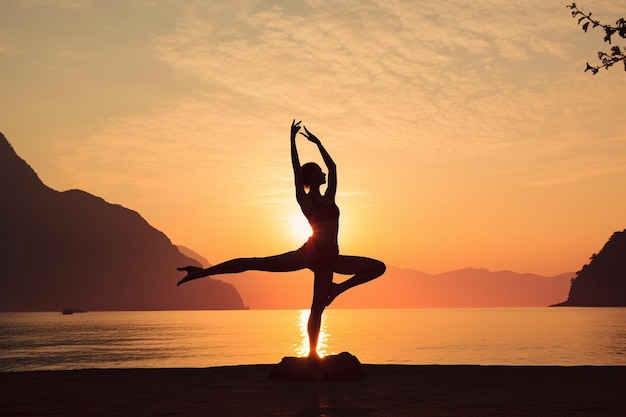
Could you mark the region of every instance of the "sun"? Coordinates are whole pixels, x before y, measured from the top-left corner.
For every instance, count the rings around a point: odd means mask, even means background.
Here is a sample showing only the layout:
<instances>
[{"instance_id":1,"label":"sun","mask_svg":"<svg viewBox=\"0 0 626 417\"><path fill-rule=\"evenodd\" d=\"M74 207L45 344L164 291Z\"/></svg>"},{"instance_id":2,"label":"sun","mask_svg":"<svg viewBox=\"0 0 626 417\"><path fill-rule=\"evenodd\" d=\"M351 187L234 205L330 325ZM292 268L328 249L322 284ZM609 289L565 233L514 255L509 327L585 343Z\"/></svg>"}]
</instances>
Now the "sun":
<instances>
[{"instance_id":1,"label":"sun","mask_svg":"<svg viewBox=\"0 0 626 417\"><path fill-rule=\"evenodd\" d=\"M305 217L300 213L292 215L289 219L289 225L291 234L297 241L302 242L306 241L312 234L312 230Z\"/></svg>"}]
</instances>

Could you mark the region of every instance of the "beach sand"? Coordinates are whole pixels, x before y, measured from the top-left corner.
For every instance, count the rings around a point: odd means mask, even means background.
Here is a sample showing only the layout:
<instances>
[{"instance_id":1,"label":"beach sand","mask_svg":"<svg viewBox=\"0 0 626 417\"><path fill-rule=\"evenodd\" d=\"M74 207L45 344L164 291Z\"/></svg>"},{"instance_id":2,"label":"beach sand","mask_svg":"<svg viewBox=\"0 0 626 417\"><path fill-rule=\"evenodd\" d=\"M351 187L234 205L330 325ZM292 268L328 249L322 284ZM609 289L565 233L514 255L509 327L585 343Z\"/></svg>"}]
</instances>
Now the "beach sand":
<instances>
[{"instance_id":1,"label":"beach sand","mask_svg":"<svg viewBox=\"0 0 626 417\"><path fill-rule=\"evenodd\" d=\"M0 411L3 416L315 416L414 416L419 417L442 416L544 416L548 417L569 416L626 416L626 367L565 367L410 365L363 365L365 378L355 381L315 381L297 382L271 381L266 379L273 365L244 365L198 369L102 369L67 371L0 372Z\"/></svg>"}]
</instances>

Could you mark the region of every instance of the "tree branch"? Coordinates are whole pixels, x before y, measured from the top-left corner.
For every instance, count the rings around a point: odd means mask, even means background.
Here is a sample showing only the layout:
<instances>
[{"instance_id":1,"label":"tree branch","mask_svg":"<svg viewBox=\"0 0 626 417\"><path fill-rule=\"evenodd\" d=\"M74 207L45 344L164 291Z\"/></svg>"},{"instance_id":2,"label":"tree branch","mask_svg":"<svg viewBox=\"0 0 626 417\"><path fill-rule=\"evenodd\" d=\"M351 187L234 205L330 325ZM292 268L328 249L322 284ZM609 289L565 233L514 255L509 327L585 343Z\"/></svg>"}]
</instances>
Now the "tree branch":
<instances>
[{"instance_id":1,"label":"tree branch","mask_svg":"<svg viewBox=\"0 0 626 417\"><path fill-rule=\"evenodd\" d=\"M586 13L577 7L576 2L565 7L571 9L572 18L578 18L578 25L582 24L582 28L586 33L591 25L592 29L599 27L604 29L605 34L604 41L612 44L612 36L617 33L622 38L626 38L626 21L623 17L616 21L615 26L602 24L599 20L592 18L592 12ZM598 52L598 58L601 62L601 65L594 66L588 63L585 71L591 71L594 75L602 68L607 69L620 61L624 63L624 68L626 72L626 48L618 46L613 46L608 53L602 51Z\"/></svg>"}]
</instances>

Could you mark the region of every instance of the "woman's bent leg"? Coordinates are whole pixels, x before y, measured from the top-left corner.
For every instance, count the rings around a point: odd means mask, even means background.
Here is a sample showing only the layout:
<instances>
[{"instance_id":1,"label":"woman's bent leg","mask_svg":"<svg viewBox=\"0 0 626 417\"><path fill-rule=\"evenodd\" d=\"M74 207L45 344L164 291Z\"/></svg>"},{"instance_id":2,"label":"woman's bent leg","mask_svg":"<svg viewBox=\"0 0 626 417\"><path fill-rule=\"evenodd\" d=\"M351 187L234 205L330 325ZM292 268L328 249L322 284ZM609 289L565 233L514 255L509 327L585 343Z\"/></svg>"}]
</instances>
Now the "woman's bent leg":
<instances>
[{"instance_id":1,"label":"woman's bent leg","mask_svg":"<svg viewBox=\"0 0 626 417\"><path fill-rule=\"evenodd\" d=\"M330 304L337 296L351 288L370 281L382 275L386 269L386 265L382 262L372 258L353 256L339 255L335 264L334 271L340 274L353 275L352 277L345 281L338 284L333 284L331 294L327 303Z\"/></svg>"}]
</instances>

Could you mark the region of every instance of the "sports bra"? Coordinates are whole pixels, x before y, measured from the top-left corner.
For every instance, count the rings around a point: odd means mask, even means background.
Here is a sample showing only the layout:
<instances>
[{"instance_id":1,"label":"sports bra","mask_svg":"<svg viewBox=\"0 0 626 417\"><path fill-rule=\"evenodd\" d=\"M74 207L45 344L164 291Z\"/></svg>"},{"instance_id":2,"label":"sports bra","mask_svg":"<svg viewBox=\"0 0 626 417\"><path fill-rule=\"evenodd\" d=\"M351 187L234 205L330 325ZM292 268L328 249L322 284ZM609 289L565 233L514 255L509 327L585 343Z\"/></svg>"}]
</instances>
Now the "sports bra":
<instances>
[{"instance_id":1,"label":"sports bra","mask_svg":"<svg viewBox=\"0 0 626 417\"><path fill-rule=\"evenodd\" d=\"M338 206L334 203L330 205L326 205L312 198L312 203L311 207L309 211L306 215L308 221L312 226L319 223L326 221L331 221L338 222L340 212Z\"/></svg>"}]
</instances>

